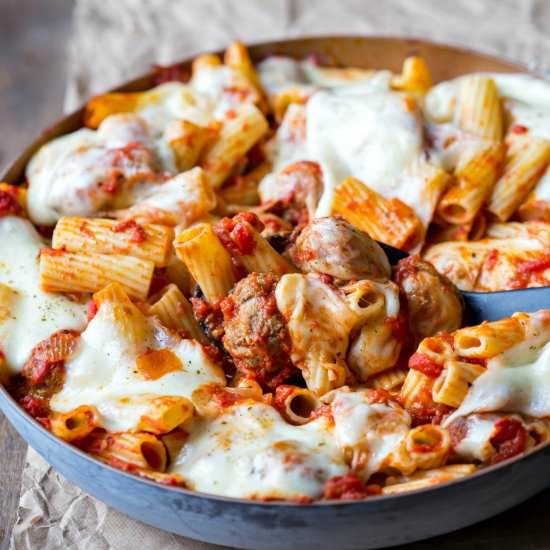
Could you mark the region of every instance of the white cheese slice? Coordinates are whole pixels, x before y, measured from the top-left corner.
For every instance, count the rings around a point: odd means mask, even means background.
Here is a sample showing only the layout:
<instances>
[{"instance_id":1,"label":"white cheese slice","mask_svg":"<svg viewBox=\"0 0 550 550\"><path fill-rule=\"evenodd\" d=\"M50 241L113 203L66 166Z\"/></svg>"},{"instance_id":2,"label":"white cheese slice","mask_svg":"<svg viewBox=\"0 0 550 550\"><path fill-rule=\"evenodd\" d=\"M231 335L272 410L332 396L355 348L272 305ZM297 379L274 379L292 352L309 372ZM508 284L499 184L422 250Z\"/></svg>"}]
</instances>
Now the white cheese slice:
<instances>
[{"instance_id":1,"label":"white cheese slice","mask_svg":"<svg viewBox=\"0 0 550 550\"><path fill-rule=\"evenodd\" d=\"M331 410L334 421L334 438L341 449L354 449L366 451L368 457L360 472L362 478L367 479L374 473L382 469L391 456L399 452L399 448L411 426L411 419L408 413L401 408L381 403L369 403L365 392L355 391L335 390L331 403Z\"/></svg>"},{"instance_id":2,"label":"white cheese slice","mask_svg":"<svg viewBox=\"0 0 550 550\"><path fill-rule=\"evenodd\" d=\"M419 198L423 185L411 190L415 180L407 180L407 175L412 168L414 161L420 158L423 146L422 127L415 111L407 110L403 93L374 90L369 87L356 87L352 93L345 88L334 90L322 90L312 95L307 105L307 146L311 157L320 163L323 171L325 190L318 207L317 216L330 215L334 188L348 176L353 176L387 198L397 197L405 201L415 210L420 208Z\"/></svg>"},{"instance_id":3,"label":"white cheese slice","mask_svg":"<svg viewBox=\"0 0 550 550\"><path fill-rule=\"evenodd\" d=\"M513 412L537 418L550 416L550 315L547 309L531 315L531 322L527 328L528 334L524 341L488 361L486 371L474 381L462 404L446 421L446 426L456 418L476 412Z\"/></svg>"},{"instance_id":4,"label":"white cheese slice","mask_svg":"<svg viewBox=\"0 0 550 550\"><path fill-rule=\"evenodd\" d=\"M149 332L138 346L125 339L120 323L116 323L109 304L103 304L80 338L79 346L74 356L65 364L66 380L62 390L53 397L50 403L51 409L56 412L67 412L81 405L93 405L98 409L102 426L109 431L127 431L135 429L150 406L150 399L162 396L179 396L190 398L193 391L200 385L211 382L225 386L225 377L221 368L210 360L199 343L193 340L180 340L169 348L183 364L181 370L172 371L154 380L144 378L136 369L136 357L147 350L167 347L162 345L153 325L149 325Z\"/></svg>"},{"instance_id":5,"label":"white cheese slice","mask_svg":"<svg viewBox=\"0 0 550 550\"><path fill-rule=\"evenodd\" d=\"M194 426L190 438L171 467L171 473L179 473L195 490L233 497L267 499L298 499L302 497L317 498L322 496L325 481L331 477L345 474L348 470L338 449L334 446L327 422L323 417L302 426L294 426L285 422L274 408L264 404L251 402L246 404L233 406L213 421L200 421Z\"/></svg>"},{"instance_id":6,"label":"white cheese slice","mask_svg":"<svg viewBox=\"0 0 550 550\"><path fill-rule=\"evenodd\" d=\"M85 306L74 302L62 295L43 292L39 286L39 253L46 245L29 221L15 217L0 217L0 283L7 285L17 293L10 305L10 314L6 319L0 320L0 350L6 357L8 369L14 372L19 372L29 357L34 346L55 332L64 329L82 330L86 323Z\"/></svg>"}]
</instances>

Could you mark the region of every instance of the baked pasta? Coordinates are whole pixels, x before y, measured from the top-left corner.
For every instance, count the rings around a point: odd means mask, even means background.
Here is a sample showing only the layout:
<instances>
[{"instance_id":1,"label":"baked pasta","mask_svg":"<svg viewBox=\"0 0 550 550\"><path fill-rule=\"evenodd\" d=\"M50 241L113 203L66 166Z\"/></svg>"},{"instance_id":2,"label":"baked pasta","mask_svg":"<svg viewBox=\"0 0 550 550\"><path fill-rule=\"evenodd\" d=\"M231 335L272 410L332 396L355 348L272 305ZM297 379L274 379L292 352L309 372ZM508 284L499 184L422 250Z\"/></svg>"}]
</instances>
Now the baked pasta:
<instances>
[{"instance_id":1,"label":"baked pasta","mask_svg":"<svg viewBox=\"0 0 550 550\"><path fill-rule=\"evenodd\" d=\"M151 480L213 494L250 499L309 502L320 499L359 499L417 489L456 479L526 451L549 438L550 309L464 328L459 288L490 290L546 285L550 274L550 222L545 193L550 147L546 85L528 76L478 74L435 85L422 58L406 58L401 73L323 66L312 60L269 58L254 67L244 46L235 42L221 57L203 54L194 60L190 81L167 81L146 92L112 93L92 98L86 106L82 129L46 143L31 159L22 185L0 184L0 378L23 408L52 433L106 463ZM392 267L377 240L412 253Z\"/></svg>"}]
</instances>

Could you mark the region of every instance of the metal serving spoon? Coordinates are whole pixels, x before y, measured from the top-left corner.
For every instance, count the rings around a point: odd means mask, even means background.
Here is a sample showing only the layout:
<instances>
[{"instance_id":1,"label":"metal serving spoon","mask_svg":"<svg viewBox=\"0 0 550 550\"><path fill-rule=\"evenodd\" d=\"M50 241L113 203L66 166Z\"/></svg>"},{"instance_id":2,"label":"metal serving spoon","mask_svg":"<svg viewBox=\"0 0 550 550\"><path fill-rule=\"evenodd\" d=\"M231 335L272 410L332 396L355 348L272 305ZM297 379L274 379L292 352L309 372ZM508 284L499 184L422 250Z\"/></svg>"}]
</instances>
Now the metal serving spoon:
<instances>
[{"instance_id":1,"label":"metal serving spoon","mask_svg":"<svg viewBox=\"0 0 550 550\"><path fill-rule=\"evenodd\" d=\"M550 286L542 287L492 292L482 292L460 291L465 303L465 321L469 324L478 324L485 320L492 321L507 317L516 312L534 312L541 309L550 307ZM384 243L378 242L386 254L391 266L396 265L399 260L406 258L409 254Z\"/></svg>"}]
</instances>

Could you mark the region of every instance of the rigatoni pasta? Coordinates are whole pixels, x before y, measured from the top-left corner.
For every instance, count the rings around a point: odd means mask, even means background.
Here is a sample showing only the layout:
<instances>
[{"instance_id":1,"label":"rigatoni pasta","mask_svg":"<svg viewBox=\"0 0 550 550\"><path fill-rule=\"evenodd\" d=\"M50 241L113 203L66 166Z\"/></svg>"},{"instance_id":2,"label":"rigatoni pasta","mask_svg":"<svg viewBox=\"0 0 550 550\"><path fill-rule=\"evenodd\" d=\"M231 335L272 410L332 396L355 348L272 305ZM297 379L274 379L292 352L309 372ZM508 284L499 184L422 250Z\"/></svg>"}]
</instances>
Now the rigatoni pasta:
<instances>
[{"instance_id":1,"label":"rigatoni pasta","mask_svg":"<svg viewBox=\"0 0 550 550\"><path fill-rule=\"evenodd\" d=\"M406 205L398 199L387 200L357 180L349 177L336 188L332 209L335 214L340 214L351 223L368 233L371 237L396 247L408 250L416 244L421 228L420 223L413 211Z\"/></svg>"},{"instance_id":2,"label":"rigatoni pasta","mask_svg":"<svg viewBox=\"0 0 550 550\"><path fill-rule=\"evenodd\" d=\"M40 258L40 284L42 289L49 292L88 293L101 290L104 286L110 283L120 283L132 298L145 300L149 291L154 269L154 263L148 260L144 260L131 256L116 254L100 254L69 252L63 250L43 249Z\"/></svg>"},{"instance_id":3,"label":"rigatoni pasta","mask_svg":"<svg viewBox=\"0 0 550 550\"><path fill-rule=\"evenodd\" d=\"M234 286L235 280L231 258L216 236L211 225L206 223L193 226L178 235L174 243L175 249L178 256L185 264L208 300L215 301L223 298L230 289Z\"/></svg>"},{"instance_id":4,"label":"rigatoni pasta","mask_svg":"<svg viewBox=\"0 0 550 550\"><path fill-rule=\"evenodd\" d=\"M510 148L505 161L504 171L501 177L496 183L489 201L488 210L492 213L501 221L507 221L528 195L546 169L550 160L550 141L539 138L527 137L518 141Z\"/></svg>"},{"instance_id":5,"label":"rigatoni pasta","mask_svg":"<svg viewBox=\"0 0 550 550\"><path fill-rule=\"evenodd\" d=\"M258 109L250 104L242 104L226 115L218 134L212 145L205 152L201 158L200 163L205 172L209 184L214 188L219 188L230 174L238 160L266 133L268 126L266 119Z\"/></svg>"},{"instance_id":6,"label":"rigatoni pasta","mask_svg":"<svg viewBox=\"0 0 550 550\"><path fill-rule=\"evenodd\" d=\"M54 249L72 252L79 252L109 254L122 254L132 256L153 262L156 267L163 267L167 265L171 250L171 243L173 239L173 230L168 226L146 224L141 225L132 220L118 222L106 219L89 219L77 217L62 217L56 225L52 239L52 245Z\"/></svg>"}]
</instances>

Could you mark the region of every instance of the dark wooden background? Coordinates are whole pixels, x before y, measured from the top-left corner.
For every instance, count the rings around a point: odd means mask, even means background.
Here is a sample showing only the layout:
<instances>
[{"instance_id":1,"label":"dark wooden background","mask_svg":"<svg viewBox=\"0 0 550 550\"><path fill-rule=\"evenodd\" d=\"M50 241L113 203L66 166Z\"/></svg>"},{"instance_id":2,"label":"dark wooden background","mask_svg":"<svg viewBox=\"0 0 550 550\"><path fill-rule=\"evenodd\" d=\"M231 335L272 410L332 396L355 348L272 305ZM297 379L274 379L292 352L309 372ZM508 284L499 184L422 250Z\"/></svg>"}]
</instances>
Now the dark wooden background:
<instances>
[{"instance_id":1,"label":"dark wooden background","mask_svg":"<svg viewBox=\"0 0 550 550\"><path fill-rule=\"evenodd\" d=\"M52 123L61 114L65 80L65 50L71 22L72 0L0 0L0 174L10 160L42 129ZM550 491L546 491L524 504L496 517L453 534L406 546L407 550L432 550L443 548L450 550L468 549L477 550L540 550L550 548ZM0 413L0 550L7 550L18 501L20 481L26 446Z\"/></svg>"}]
</instances>

